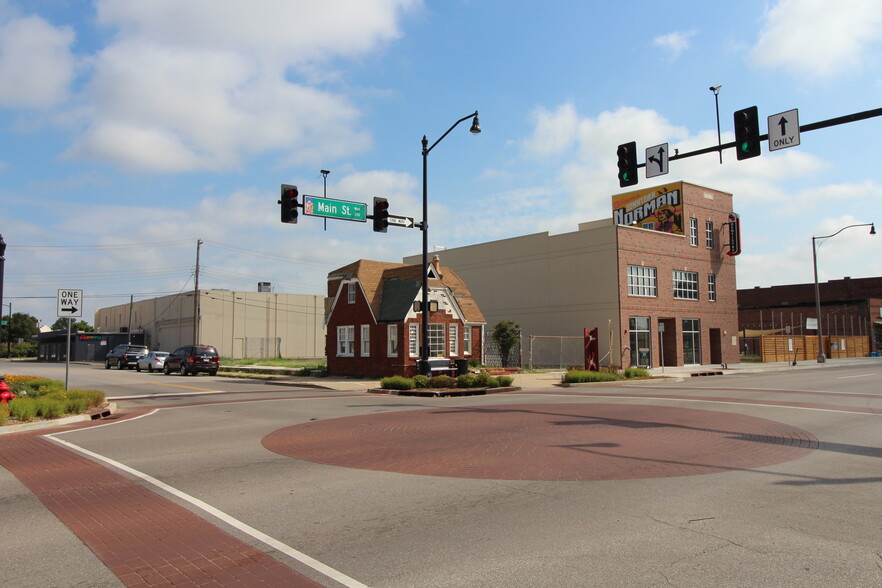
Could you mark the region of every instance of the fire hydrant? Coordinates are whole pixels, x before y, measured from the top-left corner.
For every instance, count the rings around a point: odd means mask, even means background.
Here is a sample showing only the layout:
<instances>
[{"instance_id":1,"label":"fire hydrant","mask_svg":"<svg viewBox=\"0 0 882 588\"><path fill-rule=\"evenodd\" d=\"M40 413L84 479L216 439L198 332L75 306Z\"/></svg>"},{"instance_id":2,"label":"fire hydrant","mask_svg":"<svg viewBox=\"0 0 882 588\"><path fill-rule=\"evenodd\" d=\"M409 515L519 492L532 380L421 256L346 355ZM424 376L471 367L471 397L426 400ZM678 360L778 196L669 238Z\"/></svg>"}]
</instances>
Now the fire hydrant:
<instances>
[{"instance_id":1,"label":"fire hydrant","mask_svg":"<svg viewBox=\"0 0 882 588\"><path fill-rule=\"evenodd\" d=\"M0 376L0 403L5 404L11 399L15 398L15 394L11 391L8 385L5 381L5 376Z\"/></svg>"}]
</instances>

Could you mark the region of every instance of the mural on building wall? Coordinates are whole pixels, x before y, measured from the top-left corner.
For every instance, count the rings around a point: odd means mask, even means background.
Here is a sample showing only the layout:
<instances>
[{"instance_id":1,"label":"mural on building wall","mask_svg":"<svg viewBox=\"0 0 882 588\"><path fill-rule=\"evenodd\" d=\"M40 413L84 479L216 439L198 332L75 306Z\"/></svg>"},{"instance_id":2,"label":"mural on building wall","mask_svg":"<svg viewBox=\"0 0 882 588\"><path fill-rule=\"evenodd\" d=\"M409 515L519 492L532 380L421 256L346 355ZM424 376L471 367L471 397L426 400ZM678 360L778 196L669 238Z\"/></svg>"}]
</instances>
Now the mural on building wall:
<instances>
[{"instance_id":1,"label":"mural on building wall","mask_svg":"<svg viewBox=\"0 0 882 588\"><path fill-rule=\"evenodd\" d=\"M613 196L612 201L613 215L615 224L634 226L647 229L684 235L683 217L682 182L677 183Z\"/></svg>"}]
</instances>

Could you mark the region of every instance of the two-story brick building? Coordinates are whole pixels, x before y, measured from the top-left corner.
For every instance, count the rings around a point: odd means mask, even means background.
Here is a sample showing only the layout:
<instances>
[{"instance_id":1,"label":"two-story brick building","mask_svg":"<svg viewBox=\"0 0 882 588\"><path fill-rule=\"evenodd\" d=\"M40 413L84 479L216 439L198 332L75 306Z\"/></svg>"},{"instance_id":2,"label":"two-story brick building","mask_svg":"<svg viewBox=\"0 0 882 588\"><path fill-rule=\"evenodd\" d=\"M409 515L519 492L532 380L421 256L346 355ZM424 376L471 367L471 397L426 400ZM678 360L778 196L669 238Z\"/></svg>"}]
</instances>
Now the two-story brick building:
<instances>
[{"instance_id":1,"label":"two-story brick building","mask_svg":"<svg viewBox=\"0 0 882 588\"><path fill-rule=\"evenodd\" d=\"M422 286L421 266L364 260L359 260L329 273L326 318L326 349L328 372L333 375L353 375L377 377L396 375L415 376L420 355L420 337ZM429 357L451 359L481 359L485 321L466 284L452 269L441 266L437 256L426 270L428 274L429 300Z\"/></svg>"},{"instance_id":2,"label":"two-story brick building","mask_svg":"<svg viewBox=\"0 0 882 588\"><path fill-rule=\"evenodd\" d=\"M512 319L520 325L524 344L534 365L578 365L581 360L583 330L598 328L601 365L622 366L668 366L735 363L739 362L735 259L729 243L729 214L733 212L731 194L682 181L612 196L613 217L579 224L578 231L554 235L546 232L445 250L442 254L444 264L454 269L467 283L489 324ZM573 345L575 360L559 355L564 345ZM417 261L417 255L403 261Z\"/></svg>"}]
</instances>

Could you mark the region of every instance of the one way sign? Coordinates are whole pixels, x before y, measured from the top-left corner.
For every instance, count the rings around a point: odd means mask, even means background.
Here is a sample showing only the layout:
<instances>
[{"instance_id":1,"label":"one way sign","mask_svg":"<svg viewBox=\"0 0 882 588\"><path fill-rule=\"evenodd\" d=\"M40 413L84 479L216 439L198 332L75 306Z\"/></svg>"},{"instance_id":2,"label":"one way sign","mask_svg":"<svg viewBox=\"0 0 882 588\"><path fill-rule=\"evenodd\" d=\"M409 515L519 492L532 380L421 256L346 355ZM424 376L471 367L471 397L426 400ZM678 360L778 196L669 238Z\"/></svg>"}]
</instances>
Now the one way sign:
<instances>
[{"instance_id":1,"label":"one way sign","mask_svg":"<svg viewBox=\"0 0 882 588\"><path fill-rule=\"evenodd\" d=\"M59 289L57 299L57 315L59 318L76 317L82 317L82 310L83 290Z\"/></svg>"}]
</instances>

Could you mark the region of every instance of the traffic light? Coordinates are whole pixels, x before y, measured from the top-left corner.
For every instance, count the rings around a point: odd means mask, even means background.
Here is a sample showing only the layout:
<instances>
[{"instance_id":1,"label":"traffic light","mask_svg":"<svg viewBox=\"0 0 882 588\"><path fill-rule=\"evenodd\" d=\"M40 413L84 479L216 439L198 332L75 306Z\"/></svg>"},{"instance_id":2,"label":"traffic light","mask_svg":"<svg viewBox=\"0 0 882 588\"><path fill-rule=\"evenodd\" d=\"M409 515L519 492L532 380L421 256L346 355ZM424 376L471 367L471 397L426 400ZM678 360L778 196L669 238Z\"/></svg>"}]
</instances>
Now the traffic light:
<instances>
[{"instance_id":1,"label":"traffic light","mask_svg":"<svg viewBox=\"0 0 882 588\"><path fill-rule=\"evenodd\" d=\"M729 251L727 251L727 255L734 256L741 254L740 216L736 213L733 212L728 215L729 221L727 224L729 225Z\"/></svg>"},{"instance_id":2,"label":"traffic light","mask_svg":"<svg viewBox=\"0 0 882 588\"><path fill-rule=\"evenodd\" d=\"M376 232L387 232L389 213L389 205L386 198L374 197L373 200L373 230Z\"/></svg>"},{"instance_id":3,"label":"traffic light","mask_svg":"<svg viewBox=\"0 0 882 588\"><path fill-rule=\"evenodd\" d=\"M741 160L758 156L761 154L758 112L756 105L735 112L734 117L736 152L737 159Z\"/></svg>"},{"instance_id":4,"label":"traffic light","mask_svg":"<svg viewBox=\"0 0 882 588\"><path fill-rule=\"evenodd\" d=\"M298 201L299 193L297 187L292 185L281 184L281 197L278 202L281 206L281 222L286 223L296 224L298 215Z\"/></svg>"},{"instance_id":5,"label":"traffic light","mask_svg":"<svg viewBox=\"0 0 882 588\"><path fill-rule=\"evenodd\" d=\"M636 142L632 141L618 146L617 152L618 160L618 176L620 187L631 186L637 184L638 180L637 173L637 163Z\"/></svg>"}]
</instances>

